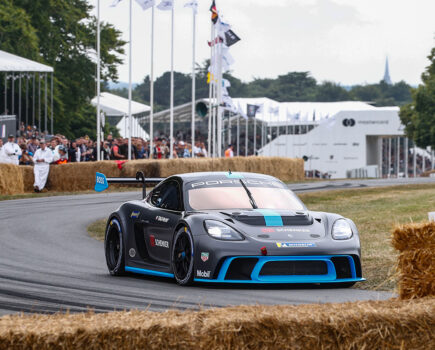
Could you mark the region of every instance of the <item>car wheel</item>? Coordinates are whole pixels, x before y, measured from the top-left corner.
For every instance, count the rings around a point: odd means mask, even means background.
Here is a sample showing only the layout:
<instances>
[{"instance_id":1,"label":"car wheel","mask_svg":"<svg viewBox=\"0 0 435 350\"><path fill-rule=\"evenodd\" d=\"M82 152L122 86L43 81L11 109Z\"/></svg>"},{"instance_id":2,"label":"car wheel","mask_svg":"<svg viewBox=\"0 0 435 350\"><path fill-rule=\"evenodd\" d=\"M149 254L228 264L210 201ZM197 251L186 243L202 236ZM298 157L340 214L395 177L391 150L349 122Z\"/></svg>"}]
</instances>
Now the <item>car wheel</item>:
<instances>
[{"instance_id":1,"label":"car wheel","mask_svg":"<svg viewBox=\"0 0 435 350\"><path fill-rule=\"evenodd\" d=\"M172 267L174 274L174 276L178 284L183 285L189 285L193 283L194 273L193 245L193 240L191 234L187 228L180 228L175 235L172 248L171 259Z\"/></svg>"},{"instance_id":2,"label":"car wheel","mask_svg":"<svg viewBox=\"0 0 435 350\"><path fill-rule=\"evenodd\" d=\"M122 233L121 226L117 218L111 219L106 228L105 241L105 253L107 266L109 271L111 275L118 276L125 274L125 259L123 245L123 238Z\"/></svg>"}]
</instances>

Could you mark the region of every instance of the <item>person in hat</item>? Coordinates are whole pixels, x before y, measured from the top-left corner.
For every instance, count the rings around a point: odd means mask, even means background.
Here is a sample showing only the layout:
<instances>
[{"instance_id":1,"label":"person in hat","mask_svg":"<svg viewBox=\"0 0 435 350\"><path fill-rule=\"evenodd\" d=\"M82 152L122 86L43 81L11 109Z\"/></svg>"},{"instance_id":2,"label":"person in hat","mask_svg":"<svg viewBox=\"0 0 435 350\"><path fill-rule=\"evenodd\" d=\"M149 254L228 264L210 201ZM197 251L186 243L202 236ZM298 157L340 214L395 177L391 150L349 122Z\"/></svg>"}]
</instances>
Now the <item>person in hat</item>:
<instances>
[{"instance_id":1,"label":"person in hat","mask_svg":"<svg viewBox=\"0 0 435 350\"><path fill-rule=\"evenodd\" d=\"M18 165L19 163L19 156L21 156L22 152L20 147L14 142L15 138L13 134L9 134L8 137L8 141L2 148L0 154L0 163L6 163Z\"/></svg>"},{"instance_id":2,"label":"person in hat","mask_svg":"<svg viewBox=\"0 0 435 350\"><path fill-rule=\"evenodd\" d=\"M34 188L35 192L39 192L43 190L45 186L49 173L50 165L53 161L53 153L46 145L45 139L40 139L40 147L35 153L33 160L35 165L34 168L34 179L35 177Z\"/></svg>"}]
</instances>

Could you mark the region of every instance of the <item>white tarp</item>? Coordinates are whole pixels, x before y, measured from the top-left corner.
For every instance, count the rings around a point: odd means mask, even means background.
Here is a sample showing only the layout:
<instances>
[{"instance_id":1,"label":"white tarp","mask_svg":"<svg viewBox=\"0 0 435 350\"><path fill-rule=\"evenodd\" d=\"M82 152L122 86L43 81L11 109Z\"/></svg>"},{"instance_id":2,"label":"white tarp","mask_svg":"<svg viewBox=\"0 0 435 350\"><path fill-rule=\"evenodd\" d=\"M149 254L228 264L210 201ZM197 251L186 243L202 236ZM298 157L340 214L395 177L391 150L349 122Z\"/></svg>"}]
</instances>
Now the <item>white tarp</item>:
<instances>
[{"instance_id":1,"label":"white tarp","mask_svg":"<svg viewBox=\"0 0 435 350\"><path fill-rule=\"evenodd\" d=\"M278 102L268 98L233 98L233 101L239 110L246 114L248 104L260 106L256 113L256 119L260 120L270 126L305 123L303 124L317 124L334 116L340 112L347 111L365 111L376 110L379 109L366 103L357 101L327 102Z\"/></svg>"},{"instance_id":2,"label":"white tarp","mask_svg":"<svg viewBox=\"0 0 435 350\"><path fill-rule=\"evenodd\" d=\"M128 115L128 99L106 92L102 92L100 96L100 107L103 112L108 116L121 116ZM131 101L131 111L132 115L134 115L149 111L150 107L144 104L135 101ZM97 106L97 97L94 97L91 102L93 106Z\"/></svg>"},{"instance_id":3,"label":"white tarp","mask_svg":"<svg viewBox=\"0 0 435 350\"><path fill-rule=\"evenodd\" d=\"M136 118L132 117L132 137L136 137L141 138L147 140L149 140L149 134L141 127ZM128 116L123 116L123 117L118 123L116 126L119 131L119 133L123 138L127 138L129 137L128 132Z\"/></svg>"},{"instance_id":4,"label":"white tarp","mask_svg":"<svg viewBox=\"0 0 435 350\"><path fill-rule=\"evenodd\" d=\"M15 55L0 50L0 71L7 72L54 72L53 68L49 66Z\"/></svg>"}]
</instances>

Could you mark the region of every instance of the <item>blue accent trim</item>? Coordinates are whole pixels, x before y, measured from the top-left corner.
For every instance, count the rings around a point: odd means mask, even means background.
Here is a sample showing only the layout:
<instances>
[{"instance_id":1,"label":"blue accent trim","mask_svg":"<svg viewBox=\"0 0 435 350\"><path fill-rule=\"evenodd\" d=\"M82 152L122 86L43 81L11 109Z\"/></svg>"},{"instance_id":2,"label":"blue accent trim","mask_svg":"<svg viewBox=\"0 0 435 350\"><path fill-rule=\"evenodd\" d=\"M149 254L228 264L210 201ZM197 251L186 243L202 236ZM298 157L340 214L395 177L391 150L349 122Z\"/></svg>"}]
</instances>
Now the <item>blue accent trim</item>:
<instances>
[{"instance_id":1,"label":"blue accent trim","mask_svg":"<svg viewBox=\"0 0 435 350\"><path fill-rule=\"evenodd\" d=\"M142 274L146 275L150 275L162 277L174 278L174 275L170 273L163 272L146 269L138 268L133 267L125 266L125 271Z\"/></svg>"},{"instance_id":2,"label":"blue accent trim","mask_svg":"<svg viewBox=\"0 0 435 350\"><path fill-rule=\"evenodd\" d=\"M226 283L262 284L277 283L335 283L354 282L365 281L365 279L356 277L356 272L353 258L347 255L343 255L349 259L352 278L342 279L337 279L336 271L333 263L331 259L333 257L344 256L342 255L324 255L320 256L238 256L226 258L222 265L217 278L215 279L211 279L195 278L194 281L201 282ZM294 261L296 260L300 261L309 260L322 261L326 263L328 272L323 275L296 275L266 276L261 276L260 272L265 263L272 261ZM238 258L255 258L259 259L251 273L251 280L225 280L225 276L232 261Z\"/></svg>"},{"instance_id":3,"label":"blue accent trim","mask_svg":"<svg viewBox=\"0 0 435 350\"><path fill-rule=\"evenodd\" d=\"M242 174L234 172L228 173L230 172L226 173L226 177L228 178L237 179L242 179L245 177Z\"/></svg>"},{"instance_id":4,"label":"blue accent trim","mask_svg":"<svg viewBox=\"0 0 435 350\"><path fill-rule=\"evenodd\" d=\"M266 225L267 226L278 226L282 227L283 223L282 218L280 214L272 210L268 209L256 209L256 211L261 213L264 217Z\"/></svg>"},{"instance_id":5,"label":"blue accent trim","mask_svg":"<svg viewBox=\"0 0 435 350\"><path fill-rule=\"evenodd\" d=\"M96 181L94 189L97 192L101 192L108 188L108 185L106 177L104 174L97 172L96 173Z\"/></svg>"}]
</instances>

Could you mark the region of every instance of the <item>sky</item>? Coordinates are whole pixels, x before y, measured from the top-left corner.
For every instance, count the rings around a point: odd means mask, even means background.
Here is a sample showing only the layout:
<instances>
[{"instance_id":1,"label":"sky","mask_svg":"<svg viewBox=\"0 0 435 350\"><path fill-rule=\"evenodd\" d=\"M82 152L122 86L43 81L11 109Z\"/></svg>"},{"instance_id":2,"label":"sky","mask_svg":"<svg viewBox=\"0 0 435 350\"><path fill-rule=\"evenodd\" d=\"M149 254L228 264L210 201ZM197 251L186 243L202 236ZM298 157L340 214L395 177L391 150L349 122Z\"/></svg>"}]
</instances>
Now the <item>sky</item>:
<instances>
[{"instance_id":1,"label":"sky","mask_svg":"<svg viewBox=\"0 0 435 350\"><path fill-rule=\"evenodd\" d=\"M366 84L379 82L383 77L386 57L388 56L392 82L403 80L412 85L417 85L421 82L420 76L429 63L427 57L435 43L435 0L219 0L215 1L220 14L242 40L232 46L230 51L235 60L231 73L246 82L259 78L273 78L291 71L309 71L318 82L331 81L344 85ZM145 11L133 0L132 23L132 82L140 82L150 73L151 21L151 10ZM190 74L192 68L192 10L183 6L189 0L175 0L174 39L174 70ZM156 77L170 69L171 13L155 9L154 73ZM196 62L201 63L211 55L207 42L210 38L210 0L199 0L196 36ZM123 40L129 41L129 0L123 0L115 7L109 7L113 0L100 0L101 20L112 24L123 33ZM119 81L128 82L128 56L124 55L124 64L119 66ZM97 0L88 0L91 5L96 5ZM128 55L128 44L125 48Z\"/></svg>"}]
</instances>

